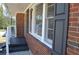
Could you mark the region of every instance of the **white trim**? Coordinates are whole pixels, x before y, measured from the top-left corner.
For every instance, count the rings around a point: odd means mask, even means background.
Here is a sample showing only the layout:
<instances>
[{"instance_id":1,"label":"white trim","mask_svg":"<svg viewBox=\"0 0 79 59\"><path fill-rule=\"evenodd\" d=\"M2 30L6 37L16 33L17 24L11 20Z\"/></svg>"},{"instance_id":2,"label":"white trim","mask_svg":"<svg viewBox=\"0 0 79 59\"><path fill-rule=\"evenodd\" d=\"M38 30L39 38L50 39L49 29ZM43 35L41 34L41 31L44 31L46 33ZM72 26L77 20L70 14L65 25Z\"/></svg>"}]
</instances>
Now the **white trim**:
<instances>
[{"instance_id":1,"label":"white trim","mask_svg":"<svg viewBox=\"0 0 79 59\"><path fill-rule=\"evenodd\" d=\"M33 5L33 8L32 17L33 15L32 20L32 33L34 33L35 23L35 7Z\"/></svg>"},{"instance_id":2,"label":"white trim","mask_svg":"<svg viewBox=\"0 0 79 59\"><path fill-rule=\"evenodd\" d=\"M24 11L24 13L34 4L32 3L28 5L28 6Z\"/></svg>"},{"instance_id":3,"label":"white trim","mask_svg":"<svg viewBox=\"0 0 79 59\"><path fill-rule=\"evenodd\" d=\"M9 27L11 26L7 27L6 39L6 55L9 55L9 46L10 42L9 41L11 34L11 27Z\"/></svg>"},{"instance_id":4,"label":"white trim","mask_svg":"<svg viewBox=\"0 0 79 59\"><path fill-rule=\"evenodd\" d=\"M17 27L16 24L17 26L16 22L16 18L15 20L15 37L17 37Z\"/></svg>"},{"instance_id":5,"label":"white trim","mask_svg":"<svg viewBox=\"0 0 79 59\"><path fill-rule=\"evenodd\" d=\"M43 38L35 33L31 33L34 37L42 42L41 40Z\"/></svg>"},{"instance_id":6,"label":"white trim","mask_svg":"<svg viewBox=\"0 0 79 59\"><path fill-rule=\"evenodd\" d=\"M49 17L47 15L46 19L48 19L55 18L53 16Z\"/></svg>"},{"instance_id":7,"label":"white trim","mask_svg":"<svg viewBox=\"0 0 79 59\"><path fill-rule=\"evenodd\" d=\"M48 19L54 18L54 16L49 17L51 16L49 16L48 18L47 13L48 8L46 3L45 9L46 7L45 14L46 12L45 16L46 14L46 21L47 21L46 25L47 23L46 28L46 34L47 34L48 34L48 28L49 30L48 25ZM46 35L46 37L45 41L51 45L52 45L53 41L52 40L48 38L48 35ZM54 31L53 28L52 30ZM54 6L53 4L52 6Z\"/></svg>"},{"instance_id":8,"label":"white trim","mask_svg":"<svg viewBox=\"0 0 79 59\"><path fill-rule=\"evenodd\" d=\"M42 40L42 36L39 35L35 33L35 6L39 4L35 4L33 7L33 11L34 9L33 14L32 25L32 33L38 40Z\"/></svg>"},{"instance_id":9,"label":"white trim","mask_svg":"<svg viewBox=\"0 0 79 59\"><path fill-rule=\"evenodd\" d=\"M44 41L45 37L45 6L47 5L43 4L43 18L42 25L43 23L42 28L42 41Z\"/></svg>"},{"instance_id":10,"label":"white trim","mask_svg":"<svg viewBox=\"0 0 79 59\"><path fill-rule=\"evenodd\" d=\"M34 32L33 27L34 29L34 25L33 22L34 24L35 13L34 15L35 9L34 8L35 4L32 4L34 5L30 7L29 10L29 33L32 32L33 33ZM32 14L32 21L30 18L30 12L31 14L30 10L33 9ZM32 24L31 25L31 32L30 29L30 20Z\"/></svg>"}]
</instances>

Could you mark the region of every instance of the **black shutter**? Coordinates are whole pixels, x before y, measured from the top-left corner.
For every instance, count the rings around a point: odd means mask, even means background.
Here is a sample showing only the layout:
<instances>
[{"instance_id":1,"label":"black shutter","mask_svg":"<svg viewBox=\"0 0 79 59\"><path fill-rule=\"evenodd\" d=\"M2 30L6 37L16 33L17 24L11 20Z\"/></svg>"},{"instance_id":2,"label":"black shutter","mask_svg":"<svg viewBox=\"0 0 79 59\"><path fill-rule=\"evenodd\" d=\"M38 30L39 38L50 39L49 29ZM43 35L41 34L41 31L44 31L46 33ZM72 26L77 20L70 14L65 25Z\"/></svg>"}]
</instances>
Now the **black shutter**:
<instances>
[{"instance_id":1,"label":"black shutter","mask_svg":"<svg viewBox=\"0 0 79 59\"><path fill-rule=\"evenodd\" d=\"M55 28L54 35L53 48L53 54L62 55L60 54L65 54L66 45L67 35L67 29L68 15L68 4L64 3L58 3L56 4L55 5Z\"/></svg>"}]
</instances>

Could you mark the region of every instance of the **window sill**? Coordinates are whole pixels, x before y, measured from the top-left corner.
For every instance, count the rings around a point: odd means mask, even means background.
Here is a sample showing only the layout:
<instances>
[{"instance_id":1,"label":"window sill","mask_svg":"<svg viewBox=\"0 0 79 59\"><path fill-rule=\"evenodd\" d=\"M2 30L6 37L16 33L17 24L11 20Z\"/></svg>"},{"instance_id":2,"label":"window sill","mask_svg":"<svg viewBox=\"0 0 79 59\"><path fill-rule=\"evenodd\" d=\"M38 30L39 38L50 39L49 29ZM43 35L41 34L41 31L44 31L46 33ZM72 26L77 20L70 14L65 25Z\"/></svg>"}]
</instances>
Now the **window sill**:
<instances>
[{"instance_id":1,"label":"window sill","mask_svg":"<svg viewBox=\"0 0 79 59\"><path fill-rule=\"evenodd\" d=\"M48 43L45 41L41 42L43 43L47 46L52 49L52 45Z\"/></svg>"}]
</instances>

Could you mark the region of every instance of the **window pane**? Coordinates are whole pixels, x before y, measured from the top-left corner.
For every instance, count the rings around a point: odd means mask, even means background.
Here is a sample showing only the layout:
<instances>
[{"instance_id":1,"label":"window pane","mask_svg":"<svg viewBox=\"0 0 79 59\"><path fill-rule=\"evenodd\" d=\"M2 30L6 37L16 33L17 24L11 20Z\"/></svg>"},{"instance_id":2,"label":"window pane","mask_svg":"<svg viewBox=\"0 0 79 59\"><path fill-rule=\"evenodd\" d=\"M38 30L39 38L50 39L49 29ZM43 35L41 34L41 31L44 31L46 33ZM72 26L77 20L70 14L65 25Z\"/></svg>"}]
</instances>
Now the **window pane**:
<instances>
[{"instance_id":1,"label":"window pane","mask_svg":"<svg viewBox=\"0 0 79 59\"><path fill-rule=\"evenodd\" d=\"M48 3L48 9L47 9L47 17L51 17L54 16L54 5L51 5L51 4L49 5ZM51 5L51 6L50 5Z\"/></svg>"},{"instance_id":2,"label":"window pane","mask_svg":"<svg viewBox=\"0 0 79 59\"><path fill-rule=\"evenodd\" d=\"M49 28L53 29L54 27L54 22L53 17L52 19L48 19L48 28Z\"/></svg>"},{"instance_id":3,"label":"window pane","mask_svg":"<svg viewBox=\"0 0 79 59\"><path fill-rule=\"evenodd\" d=\"M52 41L53 37L53 30L48 30L48 39L51 39Z\"/></svg>"},{"instance_id":4,"label":"window pane","mask_svg":"<svg viewBox=\"0 0 79 59\"><path fill-rule=\"evenodd\" d=\"M43 8L43 4L40 4L36 6L35 13L35 21L36 19L35 23L36 21L35 28L35 33L36 33L41 36L42 34L42 18Z\"/></svg>"}]
</instances>

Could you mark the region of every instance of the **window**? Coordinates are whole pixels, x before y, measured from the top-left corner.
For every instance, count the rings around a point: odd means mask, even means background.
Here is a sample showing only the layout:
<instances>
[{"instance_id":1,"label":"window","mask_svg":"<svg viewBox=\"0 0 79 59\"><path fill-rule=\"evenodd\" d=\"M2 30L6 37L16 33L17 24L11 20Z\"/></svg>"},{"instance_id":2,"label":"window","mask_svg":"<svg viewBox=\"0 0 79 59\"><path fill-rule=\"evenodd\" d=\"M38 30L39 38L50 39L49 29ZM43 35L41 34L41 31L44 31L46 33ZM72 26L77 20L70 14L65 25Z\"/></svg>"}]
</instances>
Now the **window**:
<instances>
[{"instance_id":1,"label":"window","mask_svg":"<svg viewBox=\"0 0 79 59\"><path fill-rule=\"evenodd\" d=\"M52 44L52 42L54 34L54 4L49 3L47 4L46 5L46 40L47 42Z\"/></svg>"},{"instance_id":2,"label":"window","mask_svg":"<svg viewBox=\"0 0 79 59\"><path fill-rule=\"evenodd\" d=\"M54 31L54 4L48 3L49 4L45 4L39 3L41 4L35 4L34 6L30 7L34 9L30 9L30 15L29 13L30 17L30 28L29 26L31 34L42 42L51 47L53 46L51 45L52 43L53 38L54 34L53 35Z\"/></svg>"},{"instance_id":3,"label":"window","mask_svg":"<svg viewBox=\"0 0 79 59\"><path fill-rule=\"evenodd\" d=\"M42 17L43 9L43 4L39 4L35 6L35 33L41 36L42 36L42 21L43 15Z\"/></svg>"}]
</instances>

